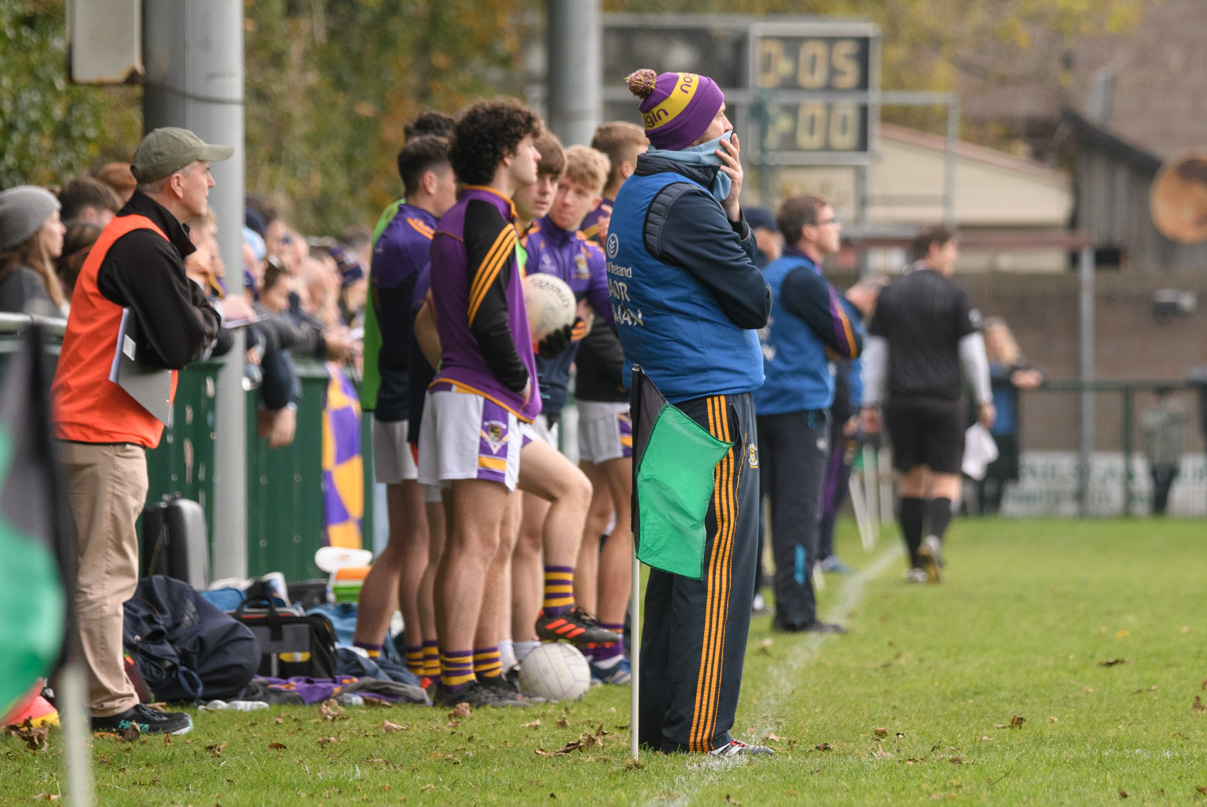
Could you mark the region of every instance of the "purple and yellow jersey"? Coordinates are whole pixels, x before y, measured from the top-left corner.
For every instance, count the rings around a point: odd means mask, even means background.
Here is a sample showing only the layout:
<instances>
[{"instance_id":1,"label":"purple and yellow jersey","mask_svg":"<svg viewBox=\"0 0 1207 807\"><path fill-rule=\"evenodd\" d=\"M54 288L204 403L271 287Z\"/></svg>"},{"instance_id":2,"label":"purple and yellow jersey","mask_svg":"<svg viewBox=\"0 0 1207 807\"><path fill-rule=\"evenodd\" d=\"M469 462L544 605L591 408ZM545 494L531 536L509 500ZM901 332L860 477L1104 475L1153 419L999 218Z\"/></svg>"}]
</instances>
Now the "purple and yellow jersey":
<instances>
[{"instance_id":1,"label":"purple and yellow jersey","mask_svg":"<svg viewBox=\"0 0 1207 807\"><path fill-rule=\"evenodd\" d=\"M432 385L450 383L458 390L478 394L503 406L524 421L531 422L541 410L534 357L516 252L518 238L514 225L515 213L511 201L492 189L479 186L464 186L457 204L442 216L431 243L431 287L442 350L441 363Z\"/></svg>"},{"instance_id":2,"label":"purple and yellow jersey","mask_svg":"<svg viewBox=\"0 0 1207 807\"><path fill-rule=\"evenodd\" d=\"M603 196L600 202L592 211L588 213L581 225L581 230L586 239L603 248L603 235L607 227L601 227L601 219L610 219L614 203L612 199Z\"/></svg>"}]
</instances>

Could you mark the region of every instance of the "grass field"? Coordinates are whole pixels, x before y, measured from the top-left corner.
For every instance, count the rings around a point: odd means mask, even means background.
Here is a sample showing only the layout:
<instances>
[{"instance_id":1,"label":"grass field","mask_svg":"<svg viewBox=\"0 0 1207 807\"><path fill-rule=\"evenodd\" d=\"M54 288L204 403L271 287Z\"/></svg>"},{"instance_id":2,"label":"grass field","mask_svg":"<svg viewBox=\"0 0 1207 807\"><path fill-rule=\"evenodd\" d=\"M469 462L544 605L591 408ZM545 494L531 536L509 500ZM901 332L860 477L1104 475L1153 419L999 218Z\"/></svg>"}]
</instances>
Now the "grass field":
<instances>
[{"instance_id":1,"label":"grass field","mask_svg":"<svg viewBox=\"0 0 1207 807\"><path fill-rule=\"evenodd\" d=\"M1204 524L1196 521L1031 522L958 520L949 534L949 576L942 586L905 586L891 533L871 555L862 553L849 523L840 537L841 555L863 568L851 578L829 576L822 609L850 627L851 635L824 638L771 634L769 616L753 623L735 735L777 747L777 757L722 767L692 757L644 754L639 767L628 763L628 689L596 688L581 702L502 712L478 712L457 724L445 710L414 707L350 709L336 722L321 717L317 707L195 715L196 731L179 738L94 742L98 802L107 805L450 804L872 804L940 801L973 804L1207 803L1207 711L1193 708L1207 677ZM54 733L49 748L32 754L15 738L0 738L0 803L24 803L61 792L61 759ZM592 747L565 755L541 756L580 739Z\"/></svg>"}]
</instances>

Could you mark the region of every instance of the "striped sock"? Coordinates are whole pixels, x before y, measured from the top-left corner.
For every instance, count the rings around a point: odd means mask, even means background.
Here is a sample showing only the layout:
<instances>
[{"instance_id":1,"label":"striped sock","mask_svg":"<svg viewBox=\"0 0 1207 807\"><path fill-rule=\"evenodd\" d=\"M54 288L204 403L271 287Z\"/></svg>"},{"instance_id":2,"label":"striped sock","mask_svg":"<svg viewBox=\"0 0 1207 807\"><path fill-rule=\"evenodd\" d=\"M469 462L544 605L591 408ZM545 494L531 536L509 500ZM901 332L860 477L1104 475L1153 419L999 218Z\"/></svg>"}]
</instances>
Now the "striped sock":
<instances>
[{"instance_id":1,"label":"striped sock","mask_svg":"<svg viewBox=\"0 0 1207 807\"><path fill-rule=\"evenodd\" d=\"M424 649L421 644L420 646L407 646L405 649L405 665L408 670L418 676L422 676L424 672Z\"/></svg>"},{"instance_id":2,"label":"striped sock","mask_svg":"<svg viewBox=\"0 0 1207 807\"><path fill-rule=\"evenodd\" d=\"M423 658L423 667L422 676L427 678L436 683L441 683L441 672L438 645L437 641L425 641L422 646Z\"/></svg>"},{"instance_id":3,"label":"striped sock","mask_svg":"<svg viewBox=\"0 0 1207 807\"><path fill-rule=\"evenodd\" d=\"M482 678L497 677L502 675L502 666L498 646L483 648L476 648L473 652L473 669L476 678Z\"/></svg>"},{"instance_id":4,"label":"striped sock","mask_svg":"<svg viewBox=\"0 0 1207 807\"><path fill-rule=\"evenodd\" d=\"M372 644L364 642L354 641L354 647L360 648L366 651L369 658L379 658L382 654L382 644Z\"/></svg>"},{"instance_id":5,"label":"striped sock","mask_svg":"<svg viewBox=\"0 0 1207 807\"><path fill-rule=\"evenodd\" d=\"M453 692L458 691L467 684L475 680L475 676L473 668L473 653L469 650L442 652L440 656L440 662L442 682L447 689Z\"/></svg>"},{"instance_id":6,"label":"striped sock","mask_svg":"<svg viewBox=\"0 0 1207 807\"><path fill-rule=\"evenodd\" d=\"M544 588L543 611L546 616L557 616L571 609L574 605L573 592L573 567L565 566L553 566L545 565L544 570Z\"/></svg>"}]
</instances>

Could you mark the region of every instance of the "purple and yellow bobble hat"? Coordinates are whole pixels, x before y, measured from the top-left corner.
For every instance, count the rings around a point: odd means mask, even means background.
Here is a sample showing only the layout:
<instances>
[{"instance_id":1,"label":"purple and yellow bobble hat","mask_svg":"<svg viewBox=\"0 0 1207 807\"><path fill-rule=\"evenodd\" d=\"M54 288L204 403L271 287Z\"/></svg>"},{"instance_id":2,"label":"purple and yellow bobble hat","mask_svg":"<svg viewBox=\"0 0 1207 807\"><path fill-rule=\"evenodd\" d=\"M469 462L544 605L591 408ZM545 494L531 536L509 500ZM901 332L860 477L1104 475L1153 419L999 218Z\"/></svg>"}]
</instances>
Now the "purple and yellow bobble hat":
<instances>
[{"instance_id":1,"label":"purple and yellow bobble hat","mask_svg":"<svg viewBox=\"0 0 1207 807\"><path fill-rule=\"evenodd\" d=\"M625 81L631 92L642 99L640 106L644 121L646 135L654 149L680 150L691 146L705 131L715 118L724 101L724 94L711 78L690 73L664 73L658 76L651 69L641 69L629 75Z\"/></svg>"}]
</instances>

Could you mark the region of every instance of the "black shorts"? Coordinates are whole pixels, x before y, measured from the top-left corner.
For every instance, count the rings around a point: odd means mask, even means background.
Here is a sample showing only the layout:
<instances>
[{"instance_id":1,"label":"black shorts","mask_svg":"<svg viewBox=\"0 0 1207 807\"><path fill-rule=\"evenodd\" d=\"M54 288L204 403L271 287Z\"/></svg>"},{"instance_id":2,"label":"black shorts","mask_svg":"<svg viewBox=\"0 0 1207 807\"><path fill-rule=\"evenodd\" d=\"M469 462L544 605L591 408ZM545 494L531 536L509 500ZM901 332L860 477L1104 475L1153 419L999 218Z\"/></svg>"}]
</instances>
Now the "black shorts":
<instances>
[{"instance_id":1,"label":"black shorts","mask_svg":"<svg viewBox=\"0 0 1207 807\"><path fill-rule=\"evenodd\" d=\"M904 473L922 464L934 473L960 474L964 442L964 414L960 401L925 397L892 399L884 406L884 420L892 448L894 469Z\"/></svg>"}]
</instances>

